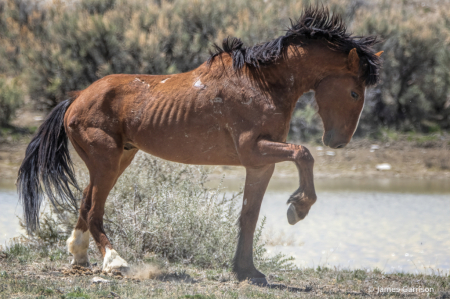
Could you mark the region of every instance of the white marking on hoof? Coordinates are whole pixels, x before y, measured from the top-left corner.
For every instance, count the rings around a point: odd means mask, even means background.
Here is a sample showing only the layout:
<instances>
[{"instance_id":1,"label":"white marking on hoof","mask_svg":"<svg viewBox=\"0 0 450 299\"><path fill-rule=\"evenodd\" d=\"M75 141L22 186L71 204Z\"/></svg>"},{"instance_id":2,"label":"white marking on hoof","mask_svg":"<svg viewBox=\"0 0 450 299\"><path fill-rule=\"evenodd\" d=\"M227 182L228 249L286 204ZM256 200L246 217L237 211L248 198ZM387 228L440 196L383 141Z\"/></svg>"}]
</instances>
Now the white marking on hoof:
<instances>
[{"instance_id":1,"label":"white marking on hoof","mask_svg":"<svg viewBox=\"0 0 450 299\"><path fill-rule=\"evenodd\" d=\"M72 264L88 264L89 262L87 252L89 245L89 231L82 232L82 230L74 229L71 236L67 241L68 251L73 254L74 258L72 261Z\"/></svg>"},{"instance_id":2,"label":"white marking on hoof","mask_svg":"<svg viewBox=\"0 0 450 299\"><path fill-rule=\"evenodd\" d=\"M204 86L199 78L194 84L194 87L201 88L201 89L205 88L205 84Z\"/></svg>"},{"instance_id":3,"label":"white marking on hoof","mask_svg":"<svg viewBox=\"0 0 450 299\"><path fill-rule=\"evenodd\" d=\"M160 82L160 83L164 83L171 78L167 78L161 81Z\"/></svg>"},{"instance_id":4,"label":"white marking on hoof","mask_svg":"<svg viewBox=\"0 0 450 299\"><path fill-rule=\"evenodd\" d=\"M128 263L122 258L119 255L114 249L110 249L107 247L105 248L106 252L103 263L103 271L110 272L115 269L128 268L129 268Z\"/></svg>"}]
</instances>

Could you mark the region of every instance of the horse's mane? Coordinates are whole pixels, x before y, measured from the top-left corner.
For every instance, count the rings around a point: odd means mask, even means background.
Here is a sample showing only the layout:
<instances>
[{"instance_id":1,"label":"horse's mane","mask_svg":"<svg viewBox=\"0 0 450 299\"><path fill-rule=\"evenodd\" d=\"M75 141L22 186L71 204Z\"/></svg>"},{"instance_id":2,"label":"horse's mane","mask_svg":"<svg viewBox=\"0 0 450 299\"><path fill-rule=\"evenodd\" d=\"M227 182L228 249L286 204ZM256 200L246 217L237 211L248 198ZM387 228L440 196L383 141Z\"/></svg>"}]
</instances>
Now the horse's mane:
<instances>
[{"instance_id":1,"label":"horse's mane","mask_svg":"<svg viewBox=\"0 0 450 299\"><path fill-rule=\"evenodd\" d=\"M342 19L339 15L331 15L328 9L323 7L310 7L304 10L300 18L296 21L291 21L291 26L287 30L286 34L270 41L249 47L244 47L242 41L238 38L225 38L221 47L216 44L213 45L214 50L208 60L209 65L213 62L216 57L221 57L221 53L227 53L233 58L233 67L236 71L242 69L246 64L257 68L262 65L270 65L285 55L289 45L300 45L304 39L323 39L327 41L329 47L334 50L348 53L355 47L360 58L360 65L361 75L367 86L375 85L379 77L379 71L381 63L372 46L378 43L377 37L373 36L362 37L354 36L347 32L347 29Z\"/></svg>"}]
</instances>

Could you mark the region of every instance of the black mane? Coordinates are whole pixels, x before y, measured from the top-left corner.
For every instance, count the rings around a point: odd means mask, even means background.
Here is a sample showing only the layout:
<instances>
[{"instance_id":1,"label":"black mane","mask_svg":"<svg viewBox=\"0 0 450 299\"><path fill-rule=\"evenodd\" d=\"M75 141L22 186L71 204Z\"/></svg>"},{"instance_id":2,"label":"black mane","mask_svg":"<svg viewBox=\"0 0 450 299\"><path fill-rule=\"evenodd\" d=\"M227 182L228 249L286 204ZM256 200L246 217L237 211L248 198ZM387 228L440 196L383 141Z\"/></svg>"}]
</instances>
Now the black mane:
<instances>
[{"instance_id":1,"label":"black mane","mask_svg":"<svg viewBox=\"0 0 450 299\"><path fill-rule=\"evenodd\" d=\"M355 47L360 58L360 65L361 75L367 86L375 85L379 77L379 71L381 63L372 46L378 43L377 37L373 36L361 37L353 36L349 33L341 17L337 15L331 15L328 9L321 7L310 7L305 9L300 18L294 22L291 19L291 27L287 30L286 34L268 42L259 44L249 47L244 47L242 41L238 38L229 38L224 39L221 47L216 44L213 45L214 49L208 61L210 65L214 59L224 53L229 54L233 60L233 67L236 71L242 69L246 64L257 68L262 65L269 65L285 55L289 45L300 45L303 39L323 39L327 41L330 48L337 51L348 53Z\"/></svg>"}]
</instances>

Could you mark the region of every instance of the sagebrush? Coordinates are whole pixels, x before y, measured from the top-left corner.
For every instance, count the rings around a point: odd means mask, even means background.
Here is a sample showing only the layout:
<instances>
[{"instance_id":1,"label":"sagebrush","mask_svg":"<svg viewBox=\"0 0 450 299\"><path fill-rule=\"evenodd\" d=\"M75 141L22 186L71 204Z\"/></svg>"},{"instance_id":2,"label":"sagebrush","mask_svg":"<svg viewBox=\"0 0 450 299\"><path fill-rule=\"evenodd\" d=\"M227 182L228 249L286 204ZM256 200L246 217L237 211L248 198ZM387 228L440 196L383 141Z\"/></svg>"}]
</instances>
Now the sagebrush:
<instances>
[{"instance_id":1,"label":"sagebrush","mask_svg":"<svg viewBox=\"0 0 450 299\"><path fill-rule=\"evenodd\" d=\"M290 18L297 19L307 5L325 5L332 11L343 16L350 30L357 35L378 35L382 41L378 50L384 50L384 64L379 85L366 93L367 100L357 134L377 136L381 126L400 131L438 132L450 130L450 0L415 1L353 0L247 0L170 0L153 1L137 0L113 0L47 1L38 3L27 0L1 0L0 5L0 73L7 77L19 77L23 80L32 101L38 108L49 109L65 98L67 92L83 89L96 80L108 74L122 73L166 74L191 70L207 60L213 42L220 43L223 38L230 36L240 37L247 46L283 35ZM297 110L308 109L293 115L291 139L316 139L323 129L314 108L309 101L299 101Z\"/></svg>"}]
</instances>

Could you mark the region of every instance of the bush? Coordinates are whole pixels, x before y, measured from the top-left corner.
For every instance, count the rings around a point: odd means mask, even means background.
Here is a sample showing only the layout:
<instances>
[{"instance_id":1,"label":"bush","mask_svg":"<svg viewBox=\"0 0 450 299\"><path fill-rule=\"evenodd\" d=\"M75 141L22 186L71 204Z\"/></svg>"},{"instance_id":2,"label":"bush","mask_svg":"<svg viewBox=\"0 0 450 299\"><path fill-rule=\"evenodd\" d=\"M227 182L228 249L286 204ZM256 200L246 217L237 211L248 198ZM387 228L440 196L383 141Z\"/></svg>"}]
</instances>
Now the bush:
<instances>
[{"instance_id":1,"label":"bush","mask_svg":"<svg viewBox=\"0 0 450 299\"><path fill-rule=\"evenodd\" d=\"M178 0L173 1L150 2L141 0L127 1L111 1L83 0L70 4L54 3L43 8L35 7L26 23L20 25L18 19L8 20L19 27L23 27L30 35L20 53L27 67L23 69L27 76L31 98L42 107L49 108L54 106L63 99L68 91L83 89L96 80L106 75L114 73L132 73L159 74L185 72L198 66L208 58L212 43L219 41L228 35L240 35L250 43L254 43L271 38L282 33L281 28L285 27L289 22L286 7L300 11L302 6L291 0L275 2L268 5L262 0L244 2L236 0L219 1L215 0L203 1Z\"/></svg>"},{"instance_id":2,"label":"bush","mask_svg":"<svg viewBox=\"0 0 450 299\"><path fill-rule=\"evenodd\" d=\"M384 40L379 49L385 51L382 57L384 61L380 84L368 93L368 100L362 116L361 127L367 131L382 126L386 126L399 131L412 131L433 132L450 129L450 5L410 3L393 1L377 5L370 11L361 11L356 17L354 27L360 34L377 34Z\"/></svg>"},{"instance_id":3,"label":"bush","mask_svg":"<svg viewBox=\"0 0 450 299\"><path fill-rule=\"evenodd\" d=\"M234 194L228 197L220 193L220 189L213 190L206 188L207 174L201 167L166 162L146 155L139 155L133 162L129 170L125 172L112 191L108 199L109 203L105 213L105 229L115 247L124 254L126 259L141 259L146 252L154 253L173 261L199 265L205 267L228 266L234 253L238 228L235 224L238 218L237 200L241 194Z\"/></svg>"},{"instance_id":4,"label":"bush","mask_svg":"<svg viewBox=\"0 0 450 299\"><path fill-rule=\"evenodd\" d=\"M0 77L0 127L8 125L10 121L14 116L16 111L21 105L23 101L23 94L22 87L17 79L12 79L4 78Z\"/></svg>"},{"instance_id":5,"label":"bush","mask_svg":"<svg viewBox=\"0 0 450 299\"><path fill-rule=\"evenodd\" d=\"M238 36L248 45L268 40L283 34L283 29L288 27L289 18L297 18L306 5L321 3L345 18L350 30L360 35L376 34L385 41L378 48L385 51L380 84L367 92L367 102L363 112L358 135L377 134L382 127L403 131L433 132L450 129L450 4L448 0L439 1L327 0L322 1L310 0L251 0L247 1L231 0L164 0L158 1L126 0L84 0L68 2L56 1L38 5L25 0L0 0L0 74L15 77L20 76L29 90L30 98L38 108L49 109L65 98L67 91L82 90L96 80L111 73L130 73L161 74L183 72L193 69L205 61L212 43L217 42L228 36ZM319 139L321 128L317 117L311 119L312 105L299 103L297 110L307 108L305 112L298 112L292 119L292 136L315 140Z\"/></svg>"}]
</instances>

